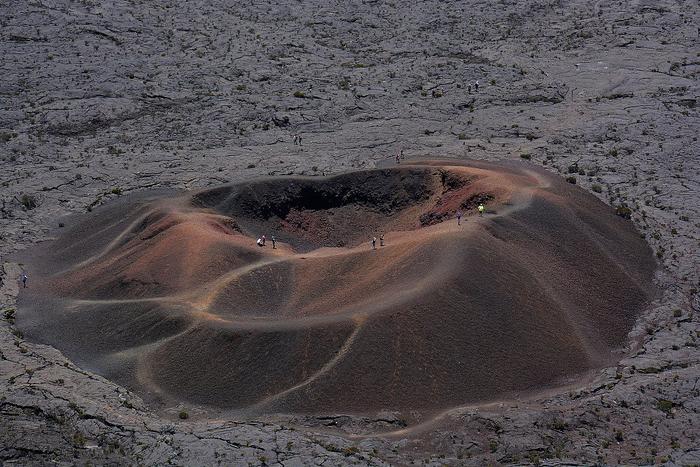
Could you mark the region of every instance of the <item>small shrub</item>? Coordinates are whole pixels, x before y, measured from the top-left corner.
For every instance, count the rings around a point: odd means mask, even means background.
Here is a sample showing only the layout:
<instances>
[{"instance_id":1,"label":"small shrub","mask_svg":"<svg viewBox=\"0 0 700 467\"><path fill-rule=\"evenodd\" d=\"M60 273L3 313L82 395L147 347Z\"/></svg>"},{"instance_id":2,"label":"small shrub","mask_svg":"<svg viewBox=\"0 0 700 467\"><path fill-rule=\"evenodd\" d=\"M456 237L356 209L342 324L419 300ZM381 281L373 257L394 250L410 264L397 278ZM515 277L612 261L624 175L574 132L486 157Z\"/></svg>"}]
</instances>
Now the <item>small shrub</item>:
<instances>
[{"instance_id":1,"label":"small shrub","mask_svg":"<svg viewBox=\"0 0 700 467\"><path fill-rule=\"evenodd\" d=\"M342 450L344 455L347 457L349 457L358 453L359 453L359 448L358 448L355 446L350 446L348 447L347 447Z\"/></svg>"},{"instance_id":2,"label":"small shrub","mask_svg":"<svg viewBox=\"0 0 700 467\"><path fill-rule=\"evenodd\" d=\"M31 210L37 207L38 205L37 201L35 196L31 195L23 194L20 199L20 202L26 210Z\"/></svg>"},{"instance_id":3,"label":"small shrub","mask_svg":"<svg viewBox=\"0 0 700 467\"><path fill-rule=\"evenodd\" d=\"M75 446L80 447L84 447L86 442L86 440L83 434L79 432L76 432L73 437L73 441Z\"/></svg>"},{"instance_id":4,"label":"small shrub","mask_svg":"<svg viewBox=\"0 0 700 467\"><path fill-rule=\"evenodd\" d=\"M569 429L569 424L564 421L557 418L556 418L551 422L550 427L551 429L560 431Z\"/></svg>"},{"instance_id":5,"label":"small shrub","mask_svg":"<svg viewBox=\"0 0 700 467\"><path fill-rule=\"evenodd\" d=\"M122 189L120 187L116 187L111 190L111 193L117 195L121 195L122 193Z\"/></svg>"},{"instance_id":6,"label":"small shrub","mask_svg":"<svg viewBox=\"0 0 700 467\"><path fill-rule=\"evenodd\" d=\"M615 433L615 440L618 442L622 442L624 439L623 434L621 430L617 430Z\"/></svg>"},{"instance_id":7,"label":"small shrub","mask_svg":"<svg viewBox=\"0 0 700 467\"><path fill-rule=\"evenodd\" d=\"M576 177L574 176L570 176L566 178L567 183L576 184Z\"/></svg>"},{"instance_id":8,"label":"small shrub","mask_svg":"<svg viewBox=\"0 0 700 467\"><path fill-rule=\"evenodd\" d=\"M631 219L632 211L629 207L622 205L620 205L616 207L615 211L616 215L617 215L626 219Z\"/></svg>"},{"instance_id":9,"label":"small shrub","mask_svg":"<svg viewBox=\"0 0 700 467\"><path fill-rule=\"evenodd\" d=\"M108 148L108 154L117 156L124 153L124 151L111 145Z\"/></svg>"},{"instance_id":10,"label":"small shrub","mask_svg":"<svg viewBox=\"0 0 700 467\"><path fill-rule=\"evenodd\" d=\"M520 157L525 160L531 160L531 155L526 153L522 154L521 153Z\"/></svg>"},{"instance_id":11,"label":"small shrub","mask_svg":"<svg viewBox=\"0 0 700 467\"><path fill-rule=\"evenodd\" d=\"M498 447L498 442L495 440L490 440L489 443L489 449L491 453L495 453L497 451Z\"/></svg>"},{"instance_id":12,"label":"small shrub","mask_svg":"<svg viewBox=\"0 0 700 467\"><path fill-rule=\"evenodd\" d=\"M7 142L11 140L13 138L17 137L17 133L13 132L0 132L0 142Z\"/></svg>"},{"instance_id":13,"label":"small shrub","mask_svg":"<svg viewBox=\"0 0 700 467\"><path fill-rule=\"evenodd\" d=\"M296 98L304 98L306 97L304 92L298 90L294 92L293 95Z\"/></svg>"},{"instance_id":14,"label":"small shrub","mask_svg":"<svg viewBox=\"0 0 700 467\"><path fill-rule=\"evenodd\" d=\"M602 186L599 184L593 184L592 186L592 190L597 193L601 193L602 191Z\"/></svg>"},{"instance_id":15,"label":"small shrub","mask_svg":"<svg viewBox=\"0 0 700 467\"><path fill-rule=\"evenodd\" d=\"M661 411L666 412L664 413L670 414L675 404L671 401L663 399L659 399L661 400L657 401L656 408Z\"/></svg>"},{"instance_id":16,"label":"small shrub","mask_svg":"<svg viewBox=\"0 0 700 467\"><path fill-rule=\"evenodd\" d=\"M681 317L682 315L682 311L680 309L677 309L673 310L673 316L677 318Z\"/></svg>"},{"instance_id":17,"label":"small shrub","mask_svg":"<svg viewBox=\"0 0 700 467\"><path fill-rule=\"evenodd\" d=\"M459 133L458 138L460 140L465 140L467 139L466 134L462 132L463 133Z\"/></svg>"},{"instance_id":18,"label":"small shrub","mask_svg":"<svg viewBox=\"0 0 700 467\"><path fill-rule=\"evenodd\" d=\"M6 320L12 324L13 322L14 324L16 310L13 308L8 308L3 311L3 315Z\"/></svg>"},{"instance_id":19,"label":"small shrub","mask_svg":"<svg viewBox=\"0 0 700 467\"><path fill-rule=\"evenodd\" d=\"M617 157L618 156L618 152L617 148L613 148L609 150L608 154L613 157Z\"/></svg>"},{"instance_id":20,"label":"small shrub","mask_svg":"<svg viewBox=\"0 0 700 467\"><path fill-rule=\"evenodd\" d=\"M189 418L189 416L187 412L183 410L184 411L180 411L178 415L180 419L185 420Z\"/></svg>"}]
</instances>

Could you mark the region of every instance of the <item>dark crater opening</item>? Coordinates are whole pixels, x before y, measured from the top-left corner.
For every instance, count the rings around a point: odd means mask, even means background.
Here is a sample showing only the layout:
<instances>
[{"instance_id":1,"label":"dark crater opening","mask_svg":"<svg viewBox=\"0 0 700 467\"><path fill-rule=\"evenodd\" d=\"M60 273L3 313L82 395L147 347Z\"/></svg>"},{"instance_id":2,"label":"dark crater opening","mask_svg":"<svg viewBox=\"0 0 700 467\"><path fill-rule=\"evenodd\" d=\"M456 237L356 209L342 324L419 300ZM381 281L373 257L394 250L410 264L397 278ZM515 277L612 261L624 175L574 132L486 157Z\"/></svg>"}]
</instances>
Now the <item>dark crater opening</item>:
<instances>
[{"instance_id":1,"label":"dark crater opening","mask_svg":"<svg viewBox=\"0 0 700 467\"><path fill-rule=\"evenodd\" d=\"M300 178L258 181L201 192L193 197L193 203L199 207L212 208L218 212L235 218L245 233L255 236L275 235L277 239L291 244L296 248L308 249L324 246L353 246L390 230L409 230L440 221L446 216L447 212L434 212L444 194L464 188L470 181L464 176L447 171L428 168L401 168L357 172L324 178ZM452 206L451 213L458 209ZM494 198L487 195L483 199Z\"/></svg>"}]
</instances>

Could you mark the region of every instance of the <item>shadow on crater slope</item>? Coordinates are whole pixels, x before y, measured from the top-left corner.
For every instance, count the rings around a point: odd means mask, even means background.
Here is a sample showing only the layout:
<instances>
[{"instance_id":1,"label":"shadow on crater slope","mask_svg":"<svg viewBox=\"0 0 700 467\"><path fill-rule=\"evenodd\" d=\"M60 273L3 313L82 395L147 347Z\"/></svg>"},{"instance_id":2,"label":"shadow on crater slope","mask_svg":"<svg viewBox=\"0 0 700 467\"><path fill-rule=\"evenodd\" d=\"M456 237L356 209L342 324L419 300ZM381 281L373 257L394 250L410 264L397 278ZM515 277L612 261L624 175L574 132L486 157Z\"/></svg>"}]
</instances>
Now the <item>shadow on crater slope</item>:
<instances>
[{"instance_id":1,"label":"shadow on crater slope","mask_svg":"<svg viewBox=\"0 0 700 467\"><path fill-rule=\"evenodd\" d=\"M612 351L622 347L636 316L649 299L655 263L646 245L629 224L593 197L540 170L518 164L424 162L398 168L356 172L327 178L275 178L167 197L146 195L124 199L91 214L55 241L47 244L29 261L37 286L22 297L21 328L32 338L55 346L83 365L153 397L221 407L269 412L362 412L416 409L433 410L557 386L613 361ZM262 234L277 236L277 248L256 246L255 239ZM369 238L385 234L386 246L371 250ZM482 219L475 214L475 206L485 200L489 210ZM460 227L453 217L458 209L466 214Z\"/></svg>"}]
</instances>

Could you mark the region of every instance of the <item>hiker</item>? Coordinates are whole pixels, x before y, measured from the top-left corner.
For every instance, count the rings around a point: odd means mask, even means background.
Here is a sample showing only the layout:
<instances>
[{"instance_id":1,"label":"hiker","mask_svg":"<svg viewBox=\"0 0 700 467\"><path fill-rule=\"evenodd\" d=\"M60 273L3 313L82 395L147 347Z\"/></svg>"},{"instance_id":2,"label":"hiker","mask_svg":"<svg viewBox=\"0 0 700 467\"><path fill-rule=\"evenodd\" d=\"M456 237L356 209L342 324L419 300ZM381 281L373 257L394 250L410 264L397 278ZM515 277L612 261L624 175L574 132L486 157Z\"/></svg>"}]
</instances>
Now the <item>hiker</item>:
<instances>
[{"instance_id":1,"label":"hiker","mask_svg":"<svg viewBox=\"0 0 700 467\"><path fill-rule=\"evenodd\" d=\"M400 153L397 153L395 157L397 165L398 164L400 164Z\"/></svg>"},{"instance_id":2,"label":"hiker","mask_svg":"<svg viewBox=\"0 0 700 467\"><path fill-rule=\"evenodd\" d=\"M23 272L20 277L20 279L23 285L23 288L26 288L27 284L28 277L26 273Z\"/></svg>"},{"instance_id":3,"label":"hiker","mask_svg":"<svg viewBox=\"0 0 700 467\"><path fill-rule=\"evenodd\" d=\"M400 151L400 157L402 160L405 159L404 153L403 149L401 150Z\"/></svg>"},{"instance_id":4,"label":"hiker","mask_svg":"<svg viewBox=\"0 0 700 467\"><path fill-rule=\"evenodd\" d=\"M479 216L482 217L484 212L485 208L482 202L478 206L478 208Z\"/></svg>"},{"instance_id":5,"label":"hiker","mask_svg":"<svg viewBox=\"0 0 700 467\"><path fill-rule=\"evenodd\" d=\"M275 249L276 249L276 240L274 235L272 235L271 238L272 244L272 248Z\"/></svg>"},{"instance_id":6,"label":"hiker","mask_svg":"<svg viewBox=\"0 0 700 467\"><path fill-rule=\"evenodd\" d=\"M302 146L302 139L301 135L298 135L297 137L298 141L298 145L301 146Z\"/></svg>"},{"instance_id":7,"label":"hiker","mask_svg":"<svg viewBox=\"0 0 700 467\"><path fill-rule=\"evenodd\" d=\"M263 234L261 238L262 242L262 246L265 246L266 242L266 236Z\"/></svg>"},{"instance_id":8,"label":"hiker","mask_svg":"<svg viewBox=\"0 0 700 467\"><path fill-rule=\"evenodd\" d=\"M384 240L384 236L382 233L380 236L380 246L384 247L383 246L385 245Z\"/></svg>"},{"instance_id":9,"label":"hiker","mask_svg":"<svg viewBox=\"0 0 700 467\"><path fill-rule=\"evenodd\" d=\"M468 85L468 94L471 94L471 85Z\"/></svg>"},{"instance_id":10,"label":"hiker","mask_svg":"<svg viewBox=\"0 0 700 467\"><path fill-rule=\"evenodd\" d=\"M456 216L458 221L458 225L461 225L462 210L458 210L456 214Z\"/></svg>"},{"instance_id":11,"label":"hiker","mask_svg":"<svg viewBox=\"0 0 700 467\"><path fill-rule=\"evenodd\" d=\"M375 250L376 250L376 241L377 241L376 237L373 237L372 240L372 249Z\"/></svg>"},{"instance_id":12,"label":"hiker","mask_svg":"<svg viewBox=\"0 0 700 467\"><path fill-rule=\"evenodd\" d=\"M477 79L475 82L475 92L478 92L479 85L479 81Z\"/></svg>"},{"instance_id":13,"label":"hiker","mask_svg":"<svg viewBox=\"0 0 700 467\"><path fill-rule=\"evenodd\" d=\"M263 246L263 243L262 238L258 238L256 243L257 243L258 246L261 247Z\"/></svg>"}]
</instances>

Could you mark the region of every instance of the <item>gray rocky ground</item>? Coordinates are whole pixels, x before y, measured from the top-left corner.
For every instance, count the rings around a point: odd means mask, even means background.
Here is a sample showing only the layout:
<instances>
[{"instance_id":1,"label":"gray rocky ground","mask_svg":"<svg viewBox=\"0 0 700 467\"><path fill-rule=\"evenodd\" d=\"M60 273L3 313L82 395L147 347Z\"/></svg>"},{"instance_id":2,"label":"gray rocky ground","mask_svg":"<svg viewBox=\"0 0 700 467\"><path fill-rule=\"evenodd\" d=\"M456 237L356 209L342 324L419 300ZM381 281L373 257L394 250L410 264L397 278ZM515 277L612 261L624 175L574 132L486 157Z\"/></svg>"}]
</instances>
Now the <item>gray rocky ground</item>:
<instances>
[{"instance_id":1,"label":"gray rocky ground","mask_svg":"<svg viewBox=\"0 0 700 467\"><path fill-rule=\"evenodd\" d=\"M422 1L301 1L259 2L135 0L20 0L0 3L0 253L3 259L0 328L0 462L6 465L49 464L377 464L652 464L700 465L700 324L700 216L700 169L698 97L700 7L696 1L644 0ZM14 321L19 266L9 255L49 237L66 213L84 212L123 194L152 187L191 189L266 175L324 174L385 163L401 148L409 158L518 159L561 173L631 218L659 259L660 296L633 329L630 347L617 366L600 372L589 385L534 400L462 408L407 428L391 414L365 420L349 417L281 417L256 421L198 419L196 407L181 421L176 407L155 415L136 395L73 364L54 349L24 340ZM302 134L302 147L291 144L293 134Z\"/></svg>"}]
</instances>

